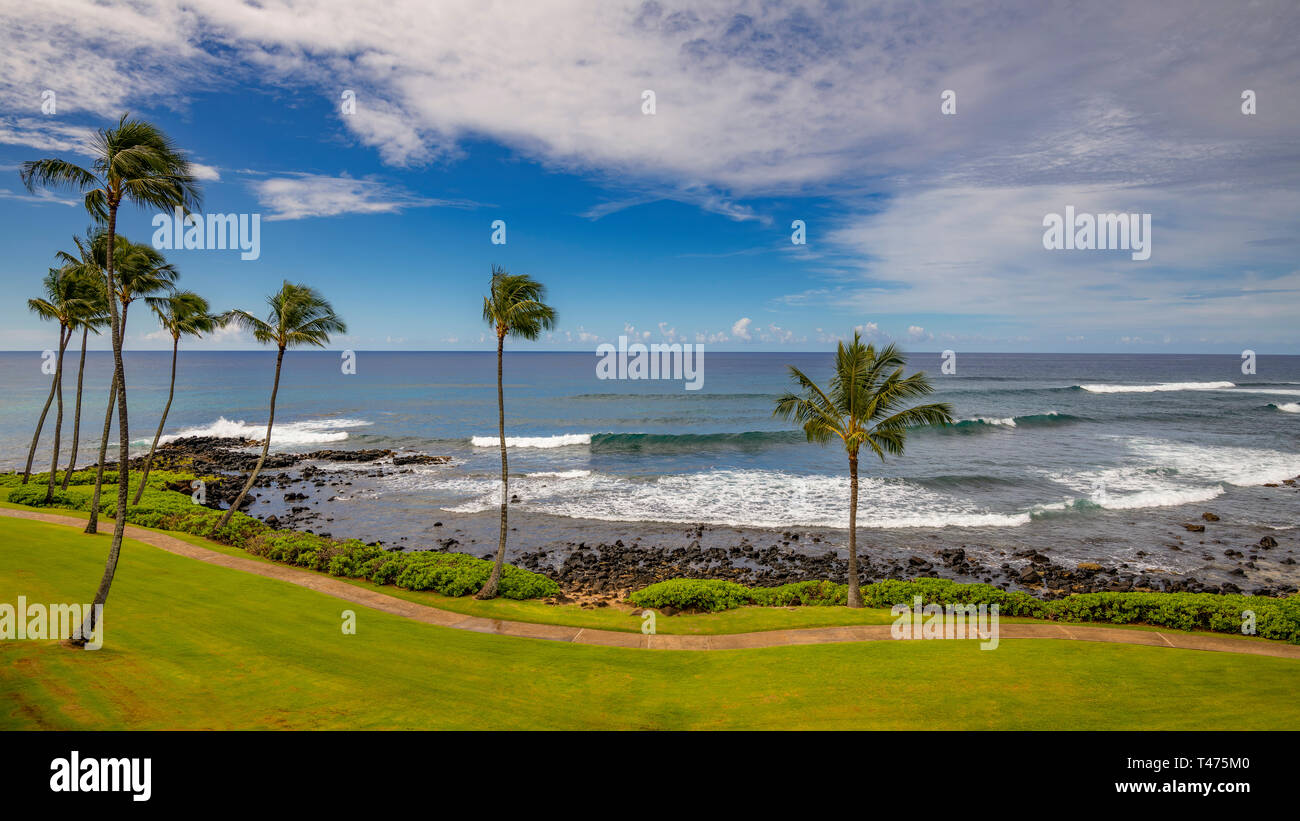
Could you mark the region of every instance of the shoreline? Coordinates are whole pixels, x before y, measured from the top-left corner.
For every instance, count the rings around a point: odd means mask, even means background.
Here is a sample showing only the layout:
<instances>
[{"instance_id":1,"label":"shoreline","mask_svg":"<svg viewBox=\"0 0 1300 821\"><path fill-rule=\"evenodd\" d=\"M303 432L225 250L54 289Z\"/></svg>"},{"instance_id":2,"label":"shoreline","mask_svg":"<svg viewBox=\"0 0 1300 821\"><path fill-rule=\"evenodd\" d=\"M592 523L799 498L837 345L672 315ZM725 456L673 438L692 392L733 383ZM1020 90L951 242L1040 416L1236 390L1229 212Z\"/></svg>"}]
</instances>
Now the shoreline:
<instances>
[{"instance_id":1,"label":"shoreline","mask_svg":"<svg viewBox=\"0 0 1300 821\"><path fill-rule=\"evenodd\" d=\"M931 577L982 583L1050 599L1075 593L1137 591L1235 593L1276 596L1297 592L1296 548L1266 534L1253 544L1204 532L1232 527L1207 512L1160 536L1165 554L1185 560L1193 551L1214 563L1190 573L1167 569L1144 550L1127 562L1073 556L1060 544L1030 547L1010 543L993 530L963 528L958 532L886 533L859 528L859 577L862 582ZM630 591L672 577L724 579L752 586L774 586L798 581L847 579L846 531L830 528L794 527L783 530L695 524L578 520L515 509L510 524L512 533L528 533L527 544L515 535L507 548L507 561L556 580L567 595L597 600L622 600ZM333 538L354 538L404 550L443 550L490 558L496 547L498 519L496 511L465 514L436 509L420 534L401 535L383 524L335 520L345 512L369 509L354 494L357 484L410 472L413 465L450 463L450 457L384 449L356 449L271 454L241 510L272 526ZM231 479L207 484L207 507L224 510L257 459L241 449L257 444L254 440L193 436L160 446L154 467ZM1300 494L1294 478L1279 486Z\"/></svg>"}]
</instances>

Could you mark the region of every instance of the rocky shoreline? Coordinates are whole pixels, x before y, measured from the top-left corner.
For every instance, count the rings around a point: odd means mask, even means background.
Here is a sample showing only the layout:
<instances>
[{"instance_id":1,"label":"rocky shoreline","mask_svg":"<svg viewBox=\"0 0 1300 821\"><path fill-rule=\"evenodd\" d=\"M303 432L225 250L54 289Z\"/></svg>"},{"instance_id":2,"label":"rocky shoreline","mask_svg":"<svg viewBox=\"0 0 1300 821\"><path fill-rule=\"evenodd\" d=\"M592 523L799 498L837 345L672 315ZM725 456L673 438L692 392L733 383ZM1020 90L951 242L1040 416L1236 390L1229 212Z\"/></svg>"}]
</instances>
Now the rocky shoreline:
<instances>
[{"instance_id":1,"label":"rocky shoreline","mask_svg":"<svg viewBox=\"0 0 1300 821\"><path fill-rule=\"evenodd\" d=\"M814 555L775 545L759 548L742 537L741 543L729 548L701 548L698 543L671 549L622 543L590 545L577 542L563 558L546 551L524 552L515 563L553 578L566 590L622 596L651 583L679 577L728 580L749 586L775 586L796 582L829 579L843 582L848 576L848 560L830 551ZM1163 577L1123 564L1108 567L1088 561L1066 566L1035 550L1019 551L997 566L982 564L959 547L935 549L933 561L914 554L908 558L871 556L866 550L859 557L859 583L932 577L990 584L1005 589L1020 589L1047 600L1077 593L1143 591L1205 593L1245 593L1267 596L1289 595L1298 589L1289 585L1243 587L1230 581L1217 584L1199 581L1194 577ZM1245 548L1252 552L1226 550L1252 566L1260 551L1278 547L1275 539L1265 536L1259 544ZM787 543L798 534L786 532ZM1296 563L1289 556L1282 563Z\"/></svg>"},{"instance_id":2,"label":"rocky shoreline","mask_svg":"<svg viewBox=\"0 0 1300 821\"><path fill-rule=\"evenodd\" d=\"M161 445L156 452L152 469L192 473L197 476L218 476L216 480L205 483L206 506L224 510L232 503L258 461L259 454L246 450L263 444L260 440L214 437L181 437ZM418 464L444 464L450 461L449 457L399 452L388 449L334 450L328 449L297 454L269 452L253 488L239 506L245 513L260 496L257 490L285 489L303 481L317 487L340 486L353 484L309 463L315 462L368 463L389 459L397 467ZM293 528L293 521L282 521L279 516L260 517L273 527ZM291 492L283 495L286 502L305 499L305 494ZM143 468L143 457L131 459L133 469ZM302 466L299 477L292 477L285 471Z\"/></svg>"},{"instance_id":3,"label":"rocky shoreline","mask_svg":"<svg viewBox=\"0 0 1300 821\"><path fill-rule=\"evenodd\" d=\"M648 584L676 577L724 579L752 586L772 586L800 581L847 578L847 560L831 532L803 529L774 532L699 525L673 527L674 538L655 544L644 543L644 536L604 541L563 541L530 550L514 542L509 561L555 579L570 597L615 601ZM1174 575L1131 563L1064 562L1045 555L1051 548L1008 551L972 550L967 545L927 547L912 551L876 550L863 538L859 558L860 582L928 577L982 582L1051 599L1075 593L1136 591L1238 593L1277 596L1296 592L1296 586L1266 578L1264 583L1248 581L1246 570L1256 570L1256 560L1267 559L1281 565L1296 565L1295 550L1266 535L1255 544L1223 548L1221 564L1233 563L1228 580L1203 581L1190 574ZM332 502L358 477L377 478L410 471L410 465L448 464L449 457L379 449L270 453L252 492L240 507L247 512L257 499L274 491L279 512L256 514L269 525L331 536L318 528L332 520L306 504L310 494L334 493L325 502ZM194 437L172 441L158 449L154 468L222 477L207 484L207 506L227 508L257 461L256 440ZM482 545L460 530L435 521L431 526L448 535L429 539L428 545L400 545L402 549L453 550L470 553ZM1182 524L1190 539L1220 520L1207 510L1198 521ZM1198 549L1176 536L1162 547L1174 551ZM321 462L353 465L348 473L317 466ZM1296 477L1279 486L1300 493ZM357 465L374 466L358 473ZM1202 540L1203 557L1211 558Z\"/></svg>"}]
</instances>

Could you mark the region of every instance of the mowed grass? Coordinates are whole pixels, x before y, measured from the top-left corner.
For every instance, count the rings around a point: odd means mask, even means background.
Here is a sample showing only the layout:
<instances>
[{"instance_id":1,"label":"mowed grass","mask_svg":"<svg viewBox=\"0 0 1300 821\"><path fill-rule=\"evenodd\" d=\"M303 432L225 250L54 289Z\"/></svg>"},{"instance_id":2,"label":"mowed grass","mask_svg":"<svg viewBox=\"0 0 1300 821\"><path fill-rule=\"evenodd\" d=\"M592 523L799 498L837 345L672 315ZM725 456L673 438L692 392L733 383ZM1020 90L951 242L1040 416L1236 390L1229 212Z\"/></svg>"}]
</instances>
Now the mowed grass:
<instances>
[{"instance_id":1,"label":"mowed grass","mask_svg":"<svg viewBox=\"0 0 1300 821\"><path fill-rule=\"evenodd\" d=\"M551 605L541 601L519 601L500 598L481 602L471 596L451 597L431 591L413 591L358 579L338 578L343 582L421 604L467 615L542 624L551 624L640 633L643 621L626 606L584 608L576 604ZM890 624L894 620L888 609L872 608L855 610L823 607L775 608L746 607L719 613L678 614L672 617L657 616L656 631L663 634L686 635L710 635L771 630L869 624ZM224 554L274 565L285 566L241 549L182 532L146 528ZM87 520L87 512L60 508L36 508L3 501L8 489L0 487L0 507L41 512ZM100 531L112 533L112 519L101 518ZM1007 618L1003 621L1032 621Z\"/></svg>"},{"instance_id":2,"label":"mowed grass","mask_svg":"<svg viewBox=\"0 0 1300 821\"><path fill-rule=\"evenodd\" d=\"M357 606L289 584L220 568L128 540L106 614L106 647L94 652L69 649L53 641L0 641L0 728L974 728L978 729L1103 728L1300 728L1300 708L1292 695L1300 677L1300 661L1163 648L1038 640L1004 640L996 651L981 651L975 641L885 642L706 652L643 651L501 637L430 626ZM0 519L0 603L85 601L92 595L109 543L108 535L88 536L63 526ZM357 614L357 635L343 635L341 613L349 608Z\"/></svg>"}]
</instances>

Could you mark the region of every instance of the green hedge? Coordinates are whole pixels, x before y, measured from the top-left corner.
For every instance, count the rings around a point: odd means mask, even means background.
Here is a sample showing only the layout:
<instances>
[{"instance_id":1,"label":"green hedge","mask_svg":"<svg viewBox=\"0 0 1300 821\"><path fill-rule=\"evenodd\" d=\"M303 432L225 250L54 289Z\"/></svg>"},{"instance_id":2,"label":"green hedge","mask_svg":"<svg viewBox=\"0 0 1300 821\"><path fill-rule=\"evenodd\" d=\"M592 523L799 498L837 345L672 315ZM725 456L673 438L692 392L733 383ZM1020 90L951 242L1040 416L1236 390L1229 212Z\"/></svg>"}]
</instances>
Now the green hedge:
<instances>
[{"instance_id":1,"label":"green hedge","mask_svg":"<svg viewBox=\"0 0 1300 821\"><path fill-rule=\"evenodd\" d=\"M691 610L714 612L740 607L752 603L752 593L750 589L734 582L715 580L703 580L679 578L660 582L633 593L628 597L632 602L642 607L658 609L671 606L681 610Z\"/></svg>"},{"instance_id":2,"label":"green hedge","mask_svg":"<svg viewBox=\"0 0 1300 821\"><path fill-rule=\"evenodd\" d=\"M336 540L314 534L273 529L257 519L237 511L225 527L217 527L225 512L194 504L190 494L165 489L166 484L193 480L189 475L160 471L151 473L139 505L128 505L126 520L134 525L188 533L237 547L272 560L348 578L365 579L380 585L390 584L412 590L431 590L450 596L463 596L480 590L492 571L493 562L458 553L390 551L355 540ZM499 584L499 596L514 599L544 598L560 594L559 585L545 576L505 564ZM49 507L89 511L93 497L94 471L77 471L71 480L87 484L71 484L66 492L56 489ZM16 474L0 474L0 487L8 487L7 500L14 504L44 507L47 484L34 474L28 486L12 481ZM117 505L116 472L106 471L99 506L102 515L114 517ZM139 483L133 480L132 495Z\"/></svg>"},{"instance_id":3,"label":"green hedge","mask_svg":"<svg viewBox=\"0 0 1300 821\"><path fill-rule=\"evenodd\" d=\"M246 549L253 554L346 578L364 579L380 585L391 585L412 590L431 590L447 596L459 597L476 592L483 586L492 570L493 562L460 553L390 551L355 540L336 540L299 532L269 531L254 538ZM504 598L526 599L556 596L560 591L558 584L545 576L505 564L497 592Z\"/></svg>"},{"instance_id":4,"label":"green hedge","mask_svg":"<svg viewBox=\"0 0 1300 821\"><path fill-rule=\"evenodd\" d=\"M1300 594L1284 598L1208 593L1108 592L1077 594L1047 602L1020 591L1007 591L985 584L965 584L943 579L926 578L907 581L886 580L860 587L865 607L912 606L917 595L924 604L998 604L1000 615L1032 617L1058 621L1153 625L1182 630L1240 634L1243 611L1255 612L1257 636L1300 644ZM846 604L848 585L822 581L802 582L775 587L747 587L727 581L678 578L657 583L632 593L628 599L642 607L714 612L744 606L830 606Z\"/></svg>"}]
</instances>

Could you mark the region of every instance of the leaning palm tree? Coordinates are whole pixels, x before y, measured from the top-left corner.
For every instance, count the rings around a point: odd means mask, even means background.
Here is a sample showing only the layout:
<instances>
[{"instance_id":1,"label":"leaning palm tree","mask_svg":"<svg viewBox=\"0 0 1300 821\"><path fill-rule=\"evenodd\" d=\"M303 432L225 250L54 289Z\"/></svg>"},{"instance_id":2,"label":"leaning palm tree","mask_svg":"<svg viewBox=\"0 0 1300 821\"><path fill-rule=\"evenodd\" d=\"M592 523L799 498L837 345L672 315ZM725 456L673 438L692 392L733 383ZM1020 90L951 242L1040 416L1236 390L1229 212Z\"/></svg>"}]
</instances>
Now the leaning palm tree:
<instances>
[{"instance_id":1,"label":"leaning palm tree","mask_svg":"<svg viewBox=\"0 0 1300 821\"><path fill-rule=\"evenodd\" d=\"M140 297L173 289L178 273L159 251L147 244L135 243L118 234L114 242L114 267L117 273L115 287L110 301L121 308L118 330L124 337L130 305ZM86 532L97 533L99 504L111 425L118 395L118 385L116 375L111 383L97 460L97 469ZM109 247L106 231L91 232L86 241L93 262L102 268L107 265ZM78 247L78 260L88 252L81 240L74 239ZM122 464L129 458L129 454L119 448L118 460L120 473ZM59 256L69 262L75 259L73 255L61 252Z\"/></svg>"},{"instance_id":2,"label":"leaning palm tree","mask_svg":"<svg viewBox=\"0 0 1300 821\"><path fill-rule=\"evenodd\" d=\"M923 372L903 377L905 358L893 343L878 351L871 345L862 345L860 334L855 332L852 344L839 343L829 390L825 391L795 366L789 368L791 377L800 387L801 393L786 393L778 399L774 415L801 425L809 442L824 444L836 438L841 440L847 452L850 472L850 489L847 605L854 608L863 607L859 586L856 540L856 520L858 501L858 451L864 444L883 461L886 455L903 455L908 427L928 425L947 425L952 423L951 408L946 402L905 407L912 400L932 393L933 387Z\"/></svg>"},{"instance_id":3,"label":"leaning palm tree","mask_svg":"<svg viewBox=\"0 0 1300 821\"><path fill-rule=\"evenodd\" d=\"M489 295L484 297L482 317L495 331L497 339L497 378L499 422L499 444L501 460L501 495L499 543L493 570L475 598L488 599L496 596L505 558L508 511L508 470L503 391L503 349L506 336L510 335L534 341L541 332L555 327L556 311L542 301L545 296L545 287L525 274L513 275L504 269L494 265L492 269Z\"/></svg>"},{"instance_id":4,"label":"leaning palm tree","mask_svg":"<svg viewBox=\"0 0 1300 821\"><path fill-rule=\"evenodd\" d=\"M149 475L153 458L173 400L178 352L179 340L184 335L197 337L213 331L220 323L220 318L210 314L208 301L192 291L179 291L166 296L146 298L148 305L158 318L160 324L173 340L173 353L168 397L148 454L143 463L140 480L133 502L139 504Z\"/></svg>"},{"instance_id":5,"label":"leaning palm tree","mask_svg":"<svg viewBox=\"0 0 1300 821\"><path fill-rule=\"evenodd\" d=\"M62 482L62 490L66 491L72 474L75 468L79 449L79 433L82 405L84 370L89 332L97 335L109 322L107 302L104 291L104 282L101 269L96 266L88 269L80 266L74 266L75 274L81 281L86 293L85 310L79 311L75 319L75 327L82 330L77 378L77 384L71 447L68 463Z\"/></svg>"},{"instance_id":6,"label":"leaning palm tree","mask_svg":"<svg viewBox=\"0 0 1300 821\"><path fill-rule=\"evenodd\" d=\"M219 320L224 323L232 321L250 332L258 343L277 345L276 367L271 395L267 429L260 457L242 489L218 524L218 529L226 525L251 489L268 455L274 420L277 395L284 355L287 348L306 346L325 347L331 333L346 333L346 325L334 312L332 306L318 292L304 284L293 284L285 280L280 290L266 299L270 308L265 320L239 309L227 312Z\"/></svg>"},{"instance_id":7,"label":"leaning palm tree","mask_svg":"<svg viewBox=\"0 0 1300 821\"><path fill-rule=\"evenodd\" d=\"M28 299L28 307L42 319L58 322L59 338L55 368L49 395L44 406L30 447L23 478L24 485L28 482L38 441L51 404L57 395L57 411L54 435L54 460L49 479L48 501L53 492L54 476L56 472L63 416L62 383L62 368L65 350L73 335L73 325L76 316L82 309L80 284L69 269L49 269L43 281L44 297Z\"/></svg>"},{"instance_id":8,"label":"leaning palm tree","mask_svg":"<svg viewBox=\"0 0 1300 821\"><path fill-rule=\"evenodd\" d=\"M168 210L180 208L187 213L199 206L201 192L186 157L160 129L148 122L131 119L125 113L114 128L99 129L92 141L93 161L90 171L63 159L49 158L24 162L19 173L29 192L37 188L74 190L84 194L84 205L93 218L106 225L106 244L111 250L116 244L117 213L122 203L133 203L140 207ZM112 295L116 288L114 254L108 253L105 268L109 306L119 424L119 464L117 513L112 544L101 581L93 603L102 606L107 599L120 555L129 487L127 456L129 452L128 409L122 357L123 336L118 310ZM93 614L84 625L77 642L83 644L95 627ZM92 614L101 608L91 607Z\"/></svg>"}]
</instances>

